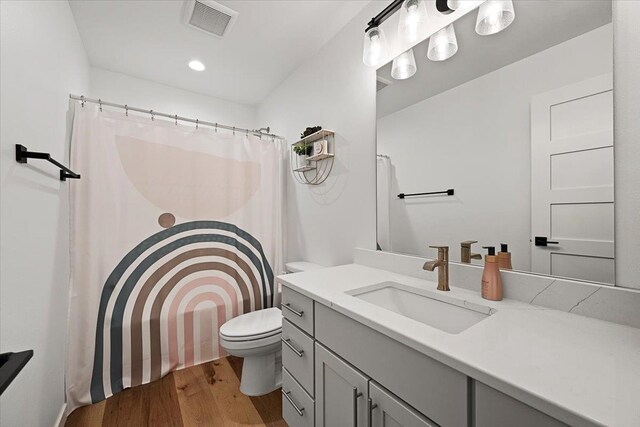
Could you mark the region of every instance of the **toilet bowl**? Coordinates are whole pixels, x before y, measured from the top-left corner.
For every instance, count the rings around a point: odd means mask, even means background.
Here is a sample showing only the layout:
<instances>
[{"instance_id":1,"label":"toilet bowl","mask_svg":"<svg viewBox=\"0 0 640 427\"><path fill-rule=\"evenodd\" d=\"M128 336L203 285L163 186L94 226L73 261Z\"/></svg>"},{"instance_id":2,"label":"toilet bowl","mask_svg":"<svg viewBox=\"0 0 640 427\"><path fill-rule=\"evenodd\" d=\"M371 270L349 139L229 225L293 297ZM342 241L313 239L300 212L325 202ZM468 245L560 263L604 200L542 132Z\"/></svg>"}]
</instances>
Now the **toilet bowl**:
<instances>
[{"instance_id":1,"label":"toilet bowl","mask_svg":"<svg viewBox=\"0 0 640 427\"><path fill-rule=\"evenodd\" d=\"M282 315L279 308L269 308L244 314L230 320L222 325L219 332L221 346L230 355L244 358L240 388L241 393L250 396L258 396L272 392L281 386L282 373L281 342Z\"/></svg>"}]
</instances>

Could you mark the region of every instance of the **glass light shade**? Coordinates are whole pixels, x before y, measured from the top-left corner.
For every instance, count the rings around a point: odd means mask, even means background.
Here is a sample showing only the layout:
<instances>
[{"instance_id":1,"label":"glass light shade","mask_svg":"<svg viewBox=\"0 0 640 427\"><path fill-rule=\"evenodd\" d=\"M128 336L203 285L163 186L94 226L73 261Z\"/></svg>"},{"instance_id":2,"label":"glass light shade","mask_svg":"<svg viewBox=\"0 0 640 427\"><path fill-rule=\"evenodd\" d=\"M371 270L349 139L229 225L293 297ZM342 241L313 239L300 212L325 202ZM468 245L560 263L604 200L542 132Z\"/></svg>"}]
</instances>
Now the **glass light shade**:
<instances>
[{"instance_id":1,"label":"glass light shade","mask_svg":"<svg viewBox=\"0 0 640 427\"><path fill-rule=\"evenodd\" d=\"M417 70L414 54L412 49L410 49L405 52L394 58L392 65L391 75L394 79L399 80L407 79L415 74Z\"/></svg>"},{"instance_id":2,"label":"glass light shade","mask_svg":"<svg viewBox=\"0 0 640 427\"><path fill-rule=\"evenodd\" d=\"M448 0L447 2L447 6L451 9L453 10L457 10L460 5L461 0Z\"/></svg>"},{"instance_id":3,"label":"glass light shade","mask_svg":"<svg viewBox=\"0 0 640 427\"><path fill-rule=\"evenodd\" d=\"M427 55L428 59L435 61L443 61L453 56L458 51L458 45L453 24L451 24L440 30L430 37Z\"/></svg>"},{"instance_id":4,"label":"glass light shade","mask_svg":"<svg viewBox=\"0 0 640 427\"><path fill-rule=\"evenodd\" d=\"M497 33L508 27L515 20L515 13L512 0L489 0L479 6L476 24L476 32L480 35L489 35Z\"/></svg>"},{"instance_id":5,"label":"glass light shade","mask_svg":"<svg viewBox=\"0 0 640 427\"><path fill-rule=\"evenodd\" d=\"M400 15L399 20L398 33L400 40L406 43L414 43L419 41L420 28L427 21L427 10L425 0L405 0L400 9Z\"/></svg>"},{"instance_id":6,"label":"glass light shade","mask_svg":"<svg viewBox=\"0 0 640 427\"><path fill-rule=\"evenodd\" d=\"M363 58L364 64L371 67L376 67L382 64L382 62L388 55L389 50L386 38L383 31L378 27L374 27L366 31L364 39Z\"/></svg>"}]
</instances>

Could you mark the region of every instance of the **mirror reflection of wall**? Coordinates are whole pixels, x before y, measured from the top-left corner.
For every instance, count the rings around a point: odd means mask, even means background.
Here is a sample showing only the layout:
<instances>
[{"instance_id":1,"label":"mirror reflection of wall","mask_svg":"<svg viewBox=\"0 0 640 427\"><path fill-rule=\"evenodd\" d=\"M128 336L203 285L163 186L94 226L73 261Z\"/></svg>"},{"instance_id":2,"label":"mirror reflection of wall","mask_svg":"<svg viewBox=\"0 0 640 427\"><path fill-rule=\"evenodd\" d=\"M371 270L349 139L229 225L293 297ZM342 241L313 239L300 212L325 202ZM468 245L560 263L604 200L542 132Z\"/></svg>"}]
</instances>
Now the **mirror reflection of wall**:
<instances>
[{"instance_id":1,"label":"mirror reflection of wall","mask_svg":"<svg viewBox=\"0 0 640 427\"><path fill-rule=\"evenodd\" d=\"M378 69L377 123L378 180L378 247L384 251L433 256L428 244L450 245L451 260L460 261L460 242L476 239L472 252L487 253L480 247L508 243L514 269L614 284L613 233L613 68L611 3L607 1L542 1L515 2L516 18L510 28L491 36L480 36L474 31L475 13L470 13L454 23L459 49L454 57L438 63L427 59L427 40L413 48L419 71L407 80L392 79L390 63ZM398 199L397 194L439 191L455 188L454 196L438 195ZM535 237L547 237L548 246L535 246Z\"/></svg>"}]
</instances>

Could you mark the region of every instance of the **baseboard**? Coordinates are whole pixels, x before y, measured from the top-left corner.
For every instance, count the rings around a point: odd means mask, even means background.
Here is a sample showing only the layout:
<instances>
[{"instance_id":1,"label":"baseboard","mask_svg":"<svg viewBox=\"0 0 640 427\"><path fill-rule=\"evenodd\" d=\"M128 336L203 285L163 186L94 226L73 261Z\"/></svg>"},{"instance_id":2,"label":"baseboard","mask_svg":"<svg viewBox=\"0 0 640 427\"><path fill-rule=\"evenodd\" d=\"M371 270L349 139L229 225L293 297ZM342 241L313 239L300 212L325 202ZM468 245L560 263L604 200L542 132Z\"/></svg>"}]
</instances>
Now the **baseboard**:
<instances>
[{"instance_id":1,"label":"baseboard","mask_svg":"<svg viewBox=\"0 0 640 427\"><path fill-rule=\"evenodd\" d=\"M54 427L64 427L65 424L67 419L67 412L66 414L67 405L65 402L62 406L58 416L53 426Z\"/></svg>"}]
</instances>

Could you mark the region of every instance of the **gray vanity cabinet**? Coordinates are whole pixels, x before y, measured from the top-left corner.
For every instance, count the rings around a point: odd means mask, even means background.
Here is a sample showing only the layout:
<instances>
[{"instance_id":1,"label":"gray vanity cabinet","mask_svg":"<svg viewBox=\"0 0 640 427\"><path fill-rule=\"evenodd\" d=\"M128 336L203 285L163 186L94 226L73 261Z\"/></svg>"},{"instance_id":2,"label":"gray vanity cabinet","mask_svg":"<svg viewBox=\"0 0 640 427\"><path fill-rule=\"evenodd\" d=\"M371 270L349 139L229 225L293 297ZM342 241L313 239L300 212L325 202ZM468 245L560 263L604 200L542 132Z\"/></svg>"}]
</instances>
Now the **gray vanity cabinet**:
<instances>
[{"instance_id":1,"label":"gray vanity cabinet","mask_svg":"<svg viewBox=\"0 0 640 427\"><path fill-rule=\"evenodd\" d=\"M366 374L409 405L440 425L451 427L467 427L469 418L468 391L468 380L467 376L372 329L326 306L316 303L315 308L315 338L319 342Z\"/></svg>"},{"instance_id":2,"label":"gray vanity cabinet","mask_svg":"<svg viewBox=\"0 0 640 427\"><path fill-rule=\"evenodd\" d=\"M314 301L308 297L284 287L283 291L282 312L284 318L282 328L282 363L283 367L282 390L283 395L282 404L283 418L290 427L311 427L315 426L314 375Z\"/></svg>"},{"instance_id":3,"label":"gray vanity cabinet","mask_svg":"<svg viewBox=\"0 0 640 427\"><path fill-rule=\"evenodd\" d=\"M315 353L316 414L316 427L348 426L361 427L367 427L367 394L369 378L316 342Z\"/></svg>"},{"instance_id":4,"label":"gray vanity cabinet","mask_svg":"<svg viewBox=\"0 0 640 427\"><path fill-rule=\"evenodd\" d=\"M283 417L290 427L438 427L561 427L565 424L513 398L468 377L464 374L399 342L308 297L283 287L283 302L288 305L283 310L284 317L282 333L283 345Z\"/></svg>"},{"instance_id":5,"label":"gray vanity cabinet","mask_svg":"<svg viewBox=\"0 0 640 427\"><path fill-rule=\"evenodd\" d=\"M563 427L567 425L525 404L479 382L474 382L475 392L475 427Z\"/></svg>"},{"instance_id":6,"label":"gray vanity cabinet","mask_svg":"<svg viewBox=\"0 0 640 427\"><path fill-rule=\"evenodd\" d=\"M369 387L371 427L437 427L437 425L429 420L418 412L374 382L370 382Z\"/></svg>"}]
</instances>

